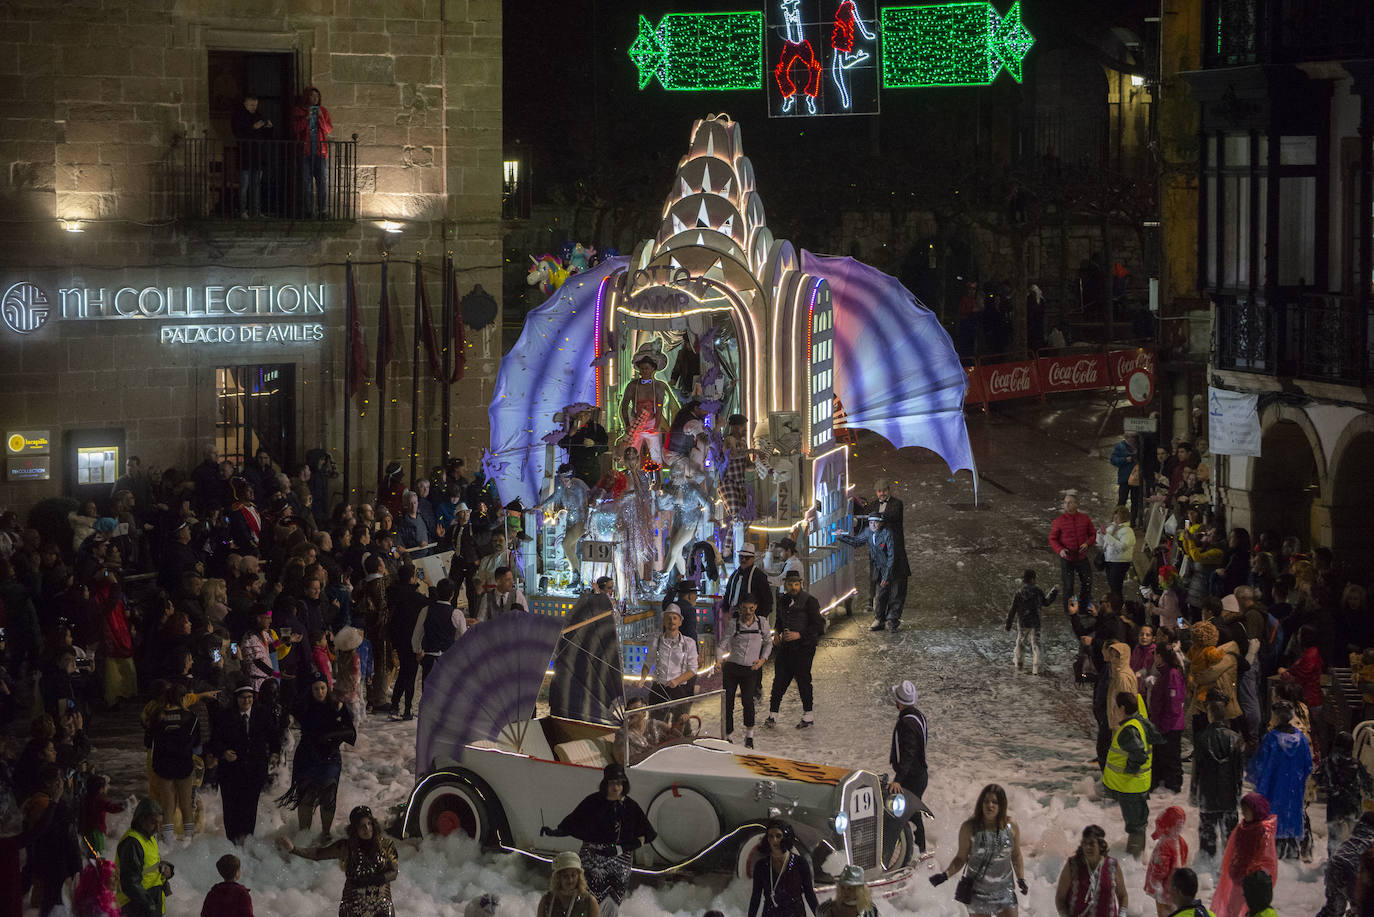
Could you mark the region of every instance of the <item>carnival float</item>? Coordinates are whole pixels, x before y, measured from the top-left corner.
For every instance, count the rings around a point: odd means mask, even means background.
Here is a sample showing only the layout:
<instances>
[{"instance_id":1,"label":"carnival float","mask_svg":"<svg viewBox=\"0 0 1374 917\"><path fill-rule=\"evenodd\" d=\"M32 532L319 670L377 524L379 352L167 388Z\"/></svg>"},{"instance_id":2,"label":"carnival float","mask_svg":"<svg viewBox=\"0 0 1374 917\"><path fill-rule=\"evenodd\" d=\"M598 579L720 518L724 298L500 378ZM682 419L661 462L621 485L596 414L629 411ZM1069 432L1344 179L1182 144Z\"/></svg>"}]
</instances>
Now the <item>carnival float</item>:
<instances>
[{"instance_id":1,"label":"carnival float","mask_svg":"<svg viewBox=\"0 0 1374 917\"><path fill-rule=\"evenodd\" d=\"M534 260L529 277L553 295L529 313L519 341L502 362L489 414L493 442L482 463L487 476L523 515L523 587L534 612L565 615L585 586L604 574L614 577L625 671L634 674L665 594L683 578L701 583L697 627L703 667L713 662L719 596L746 540L766 559L769 545L788 537L796 544L808 590L827 614L850 605L856 593L848 548L835 537L851 527L849 491L854 484L848 445L837 440L836 406L842 404L846 426L874 431L899 447L920 446L936 451L954 472L974 469L962 412L966 377L947 333L896 279L850 258L814 255L772 235L738 124L722 113L698 121L668 190L657 235L641 241L631 254L588 263L592 251L575 246L575 261L550 255Z\"/></svg>"}]
</instances>

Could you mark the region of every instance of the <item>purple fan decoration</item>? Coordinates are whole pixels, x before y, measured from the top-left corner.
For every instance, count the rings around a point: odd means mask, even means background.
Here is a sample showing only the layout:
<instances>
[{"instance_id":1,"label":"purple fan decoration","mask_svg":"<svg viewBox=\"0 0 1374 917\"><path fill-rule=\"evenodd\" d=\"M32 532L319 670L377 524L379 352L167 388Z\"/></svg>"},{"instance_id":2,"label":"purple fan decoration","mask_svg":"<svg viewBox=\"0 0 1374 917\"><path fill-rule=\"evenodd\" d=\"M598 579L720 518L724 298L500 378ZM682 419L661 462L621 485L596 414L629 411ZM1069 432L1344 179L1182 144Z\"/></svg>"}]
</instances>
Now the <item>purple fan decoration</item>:
<instances>
[{"instance_id":1,"label":"purple fan decoration","mask_svg":"<svg viewBox=\"0 0 1374 917\"><path fill-rule=\"evenodd\" d=\"M487 479L492 480L498 479L509 465L509 461L498 461L499 454L484 448L482 454L480 465Z\"/></svg>"},{"instance_id":2,"label":"purple fan decoration","mask_svg":"<svg viewBox=\"0 0 1374 917\"><path fill-rule=\"evenodd\" d=\"M417 776L430 772L441 757L461 760L464 747L479 739L502 740L518 748L534 709L548 665L563 627L562 618L517 611L475 625L439 658L427 678L420 708L416 747Z\"/></svg>"}]
</instances>

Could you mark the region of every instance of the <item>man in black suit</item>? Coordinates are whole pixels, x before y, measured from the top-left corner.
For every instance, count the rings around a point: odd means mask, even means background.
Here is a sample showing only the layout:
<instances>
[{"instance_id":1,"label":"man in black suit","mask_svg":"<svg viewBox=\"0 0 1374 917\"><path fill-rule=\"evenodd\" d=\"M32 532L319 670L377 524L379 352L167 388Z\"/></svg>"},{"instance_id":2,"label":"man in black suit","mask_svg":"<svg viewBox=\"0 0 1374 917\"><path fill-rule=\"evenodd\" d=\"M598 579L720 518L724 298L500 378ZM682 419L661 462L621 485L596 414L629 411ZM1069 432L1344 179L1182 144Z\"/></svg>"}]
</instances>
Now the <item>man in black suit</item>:
<instances>
[{"instance_id":1,"label":"man in black suit","mask_svg":"<svg viewBox=\"0 0 1374 917\"><path fill-rule=\"evenodd\" d=\"M740 565L727 581L724 608L733 609L737 607L743 595L748 594L753 595L756 603L758 616L766 620L774 609L774 592L765 571L755 565L755 548L746 542L737 550Z\"/></svg>"},{"instance_id":2,"label":"man in black suit","mask_svg":"<svg viewBox=\"0 0 1374 917\"><path fill-rule=\"evenodd\" d=\"M254 833L257 818L258 798L267 782L270 757L280 752L279 733L255 706L256 694L250 682L235 688L234 703L219 712L212 724L211 750L218 761L218 777L222 795L225 832L231 842L238 845Z\"/></svg>"},{"instance_id":3,"label":"man in black suit","mask_svg":"<svg viewBox=\"0 0 1374 917\"><path fill-rule=\"evenodd\" d=\"M885 620L889 630L897 630L900 624L911 571L907 557L904 532L903 501L892 496L891 481L885 478L875 480L875 497L867 505L868 512L883 515L885 528L892 534L894 556L885 597L886 608L873 607L874 615L879 621ZM879 583L873 582L870 593L876 603L880 597Z\"/></svg>"}]
</instances>

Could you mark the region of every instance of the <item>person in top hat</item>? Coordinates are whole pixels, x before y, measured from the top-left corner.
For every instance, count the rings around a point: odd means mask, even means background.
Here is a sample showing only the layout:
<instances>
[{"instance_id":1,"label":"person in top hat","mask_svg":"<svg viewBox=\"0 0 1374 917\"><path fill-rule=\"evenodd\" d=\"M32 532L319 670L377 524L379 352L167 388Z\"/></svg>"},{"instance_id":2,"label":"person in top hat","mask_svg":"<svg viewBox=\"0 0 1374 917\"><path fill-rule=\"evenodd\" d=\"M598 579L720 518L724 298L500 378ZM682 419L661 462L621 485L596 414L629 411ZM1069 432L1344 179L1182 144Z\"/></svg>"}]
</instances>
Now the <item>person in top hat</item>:
<instances>
[{"instance_id":1,"label":"person in top hat","mask_svg":"<svg viewBox=\"0 0 1374 917\"><path fill-rule=\"evenodd\" d=\"M805 581L804 567L798 554L796 541L790 537L784 537L769 547L769 552L760 562L768 574L770 583L780 592L784 591L784 581L791 572L795 572Z\"/></svg>"},{"instance_id":2,"label":"person in top hat","mask_svg":"<svg viewBox=\"0 0 1374 917\"><path fill-rule=\"evenodd\" d=\"M795 679L803 708L803 715L796 728L805 729L814 725L813 692L811 670L819 637L825 632L825 622L820 613L818 600L804 591L800 575L794 571L785 579L785 592L779 599L776 626L778 636L776 645L774 675L770 696L770 711L764 726L774 728L783 695Z\"/></svg>"},{"instance_id":3,"label":"person in top hat","mask_svg":"<svg viewBox=\"0 0 1374 917\"><path fill-rule=\"evenodd\" d=\"M841 532L837 534L837 539L852 546L867 546L870 568L870 593L874 615L871 631L882 631L885 627L892 631L897 631L900 621L900 608L894 621L888 619L890 604L887 593L890 585L895 555L895 546L891 532L885 528L885 518L880 512L867 516L868 528L860 537Z\"/></svg>"},{"instance_id":4,"label":"person in top hat","mask_svg":"<svg viewBox=\"0 0 1374 917\"><path fill-rule=\"evenodd\" d=\"M725 607L733 609L738 607L744 595L753 595L760 618L767 620L774 610L774 593L765 571L755 563L756 557L755 548L745 541L738 549L739 566L728 579L725 590Z\"/></svg>"},{"instance_id":5,"label":"person in top hat","mask_svg":"<svg viewBox=\"0 0 1374 917\"><path fill-rule=\"evenodd\" d=\"M251 681L246 680L235 687L233 704L218 712L212 721L210 751L218 763L218 776L223 802L225 834L231 842L238 845L255 832L259 797L267 782L270 758L281 751L279 731L266 715L256 705L257 693Z\"/></svg>"},{"instance_id":6,"label":"person in top hat","mask_svg":"<svg viewBox=\"0 0 1374 917\"><path fill-rule=\"evenodd\" d=\"M637 802L630 797L631 788L624 766L614 763L605 766L598 791L587 796L555 828L541 827L541 836L572 837L583 842L578 852L590 893L600 902L602 913L614 914L628 892L633 852L641 846L654 840L657 834Z\"/></svg>"},{"instance_id":7,"label":"person in top hat","mask_svg":"<svg viewBox=\"0 0 1374 917\"><path fill-rule=\"evenodd\" d=\"M682 619L681 630L683 634L695 640L698 636L696 605L699 594L698 584L692 580L681 580L674 586L669 596L665 598L662 606L663 610L673 607L677 608Z\"/></svg>"},{"instance_id":8,"label":"person in top hat","mask_svg":"<svg viewBox=\"0 0 1374 917\"><path fill-rule=\"evenodd\" d=\"M640 346L631 360L637 376L627 384L621 399L619 412L627 443L638 448L641 455L647 454L659 467L664 463L663 439L668 427L667 407L672 396L666 383L654 375L666 367L666 357L656 341L649 341Z\"/></svg>"}]
</instances>

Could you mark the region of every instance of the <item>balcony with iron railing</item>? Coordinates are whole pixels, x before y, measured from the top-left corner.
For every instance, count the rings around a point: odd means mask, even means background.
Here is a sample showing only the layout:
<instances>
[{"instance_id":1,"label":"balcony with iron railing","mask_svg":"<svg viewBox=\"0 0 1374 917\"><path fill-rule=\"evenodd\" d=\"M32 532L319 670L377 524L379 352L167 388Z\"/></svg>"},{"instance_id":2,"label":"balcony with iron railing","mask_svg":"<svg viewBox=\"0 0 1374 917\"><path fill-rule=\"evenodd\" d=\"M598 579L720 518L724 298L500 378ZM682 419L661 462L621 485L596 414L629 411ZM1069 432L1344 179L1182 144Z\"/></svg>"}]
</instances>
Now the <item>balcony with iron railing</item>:
<instances>
[{"instance_id":1,"label":"balcony with iron railing","mask_svg":"<svg viewBox=\"0 0 1374 917\"><path fill-rule=\"evenodd\" d=\"M253 219L279 221L323 220L354 221L358 214L357 134L347 141L323 141L324 156L307 156L307 144L290 140L222 141L206 137L181 139L163 165L165 172L164 217L187 220Z\"/></svg>"},{"instance_id":2,"label":"balcony with iron railing","mask_svg":"<svg viewBox=\"0 0 1374 917\"><path fill-rule=\"evenodd\" d=\"M1273 306L1260 297L1215 294L1212 344L1213 364L1217 368L1318 382L1363 386L1374 382L1374 310L1352 297L1306 293L1281 298Z\"/></svg>"},{"instance_id":3,"label":"balcony with iron railing","mask_svg":"<svg viewBox=\"0 0 1374 917\"><path fill-rule=\"evenodd\" d=\"M1208 69L1261 64L1289 64L1313 61L1359 59L1374 56L1374 4L1367 0L1204 0L1203 27L1203 66Z\"/></svg>"}]
</instances>

